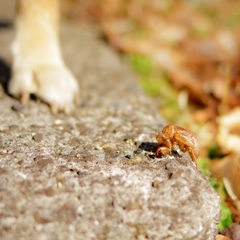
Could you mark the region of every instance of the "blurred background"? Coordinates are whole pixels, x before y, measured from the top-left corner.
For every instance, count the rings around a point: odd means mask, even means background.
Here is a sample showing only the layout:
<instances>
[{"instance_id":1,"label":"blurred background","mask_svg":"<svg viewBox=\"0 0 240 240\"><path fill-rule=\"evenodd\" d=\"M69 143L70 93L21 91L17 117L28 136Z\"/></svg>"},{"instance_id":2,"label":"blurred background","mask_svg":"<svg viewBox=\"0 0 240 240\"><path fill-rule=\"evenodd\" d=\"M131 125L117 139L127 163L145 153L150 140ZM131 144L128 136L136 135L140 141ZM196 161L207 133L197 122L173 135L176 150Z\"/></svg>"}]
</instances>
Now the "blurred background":
<instances>
[{"instance_id":1,"label":"blurred background","mask_svg":"<svg viewBox=\"0 0 240 240\"><path fill-rule=\"evenodd\" d=\"M195 133L201 142L201 155L198 160L198 165L221 197L222 213L219 229L223 229L234 223L240 224L240 75L240 1L232 0L184 0L178 1L168 0L61 0L61 11L65 20L91 24L99 28L106 41L121 54L126 58L129 64L139 77L140 84L145 91L155 99L161 112L168 122L181 126Z\"/></svg>"}]
</instances>

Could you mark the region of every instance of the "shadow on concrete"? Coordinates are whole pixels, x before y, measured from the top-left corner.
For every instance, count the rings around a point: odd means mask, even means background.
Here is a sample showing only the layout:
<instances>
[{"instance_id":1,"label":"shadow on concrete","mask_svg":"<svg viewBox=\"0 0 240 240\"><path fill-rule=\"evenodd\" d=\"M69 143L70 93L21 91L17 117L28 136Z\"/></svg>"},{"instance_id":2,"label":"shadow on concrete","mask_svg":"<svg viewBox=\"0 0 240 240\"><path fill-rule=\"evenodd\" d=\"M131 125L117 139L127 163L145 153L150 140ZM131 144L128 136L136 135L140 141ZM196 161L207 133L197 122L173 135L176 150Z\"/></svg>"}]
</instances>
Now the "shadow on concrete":
<instances>
[{"instance_id":1,"label":"shadow on concrete","mask_svg":"<svg viewBox=\"0 0 240 240\"><path fill-rule=\"evenodd\" d=\"M10 66L4 59L0 58L0 83L3 87L4 91L9 94L7 90L8 84L11 78L11 68Z\"/></svg>"}]
</instances>

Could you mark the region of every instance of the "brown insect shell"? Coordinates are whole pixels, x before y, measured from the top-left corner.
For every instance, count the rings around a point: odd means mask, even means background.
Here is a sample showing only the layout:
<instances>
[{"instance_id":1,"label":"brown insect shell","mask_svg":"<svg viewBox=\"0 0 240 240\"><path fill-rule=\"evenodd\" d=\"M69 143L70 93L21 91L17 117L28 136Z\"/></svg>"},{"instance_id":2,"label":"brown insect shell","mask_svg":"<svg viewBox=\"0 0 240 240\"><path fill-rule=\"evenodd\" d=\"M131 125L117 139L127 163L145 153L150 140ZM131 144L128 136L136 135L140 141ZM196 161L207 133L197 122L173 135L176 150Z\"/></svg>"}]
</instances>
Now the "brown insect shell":
<instances>
[{"instance_id":1,"label":"brown insect shell","mask_svg":"<svg viewBox=\"0 0 240 240\"><path fill-rule=\"evenodd\" d=\"M172 148L172 144L171 139L170 139L167 137L165 135L161 130L156 137L156 139L159 143L160 146L164 146L168 148Z\"/></svg>"},{"instance_id":2,"label":"brown insect shell","mask_svg":"<svg viewBox=\"0 0 240 240\"><path fill-rule=\"evenodd\" d=\"M191 133L184 129L180 127L176 126L176 132L174 136L174 142L176 145L181 144L182 144L192 149L194 153L196 158L200 155L200 144L197 138Z\"/></svg>"}]
</instances>

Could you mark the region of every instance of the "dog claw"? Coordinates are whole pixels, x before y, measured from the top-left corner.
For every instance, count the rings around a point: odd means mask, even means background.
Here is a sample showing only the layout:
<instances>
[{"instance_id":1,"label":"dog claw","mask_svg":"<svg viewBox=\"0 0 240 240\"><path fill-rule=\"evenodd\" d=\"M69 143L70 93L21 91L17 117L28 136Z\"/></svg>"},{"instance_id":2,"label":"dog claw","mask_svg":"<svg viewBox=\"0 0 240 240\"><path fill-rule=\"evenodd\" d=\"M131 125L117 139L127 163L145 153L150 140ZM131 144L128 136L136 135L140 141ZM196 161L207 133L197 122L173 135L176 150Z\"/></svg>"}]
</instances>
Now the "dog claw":
<instances>
[{"instance_id":1,"label":"dog claw","mask_svg":"<svg viewBox=\"0 0 240 240\"><path fill-rule=\"evenodd\" d=\"M74 103L77 107L78 106L80 105L80 99L78 94L75 94L74 99Z\"/></svg>"},{"instance_id":2,"label":"dog claw","mask_svg":"<svg viewBox=\"0 0 240 240\"><path fill-rule=\"evenodd\" d=\"M25 105L27 105L29 101L30 96L29 92L25 90L22 94L21 96L21 100L20 98L22 104Z\"/></svg>"},{"instance_id":3,"label":"dog claw","mask_svg":"<svg viewBox=\"0 0 240 240\"><path fill-rule=\"evenodd\" d=\"M50 106L51 111L53 115L56 115L58 112L58 108L56 104L57 103L51 103Z\"/></svg>"}]
</instances>

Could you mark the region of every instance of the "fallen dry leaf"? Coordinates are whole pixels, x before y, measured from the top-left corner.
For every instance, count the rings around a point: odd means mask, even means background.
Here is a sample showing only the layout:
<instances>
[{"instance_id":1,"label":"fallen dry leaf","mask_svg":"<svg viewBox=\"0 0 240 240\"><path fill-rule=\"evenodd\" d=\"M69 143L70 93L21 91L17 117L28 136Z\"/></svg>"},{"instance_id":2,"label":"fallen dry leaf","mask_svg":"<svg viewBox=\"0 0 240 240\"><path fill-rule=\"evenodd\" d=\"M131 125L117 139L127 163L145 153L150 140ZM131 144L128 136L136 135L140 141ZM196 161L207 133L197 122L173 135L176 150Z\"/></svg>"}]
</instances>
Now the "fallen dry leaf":
<instances>
[{"instance_id":1,"label":"fallen dry leaf","mask_svg":"<svg viewBox=\"0 0 240 240\"><path fill-rule=\"evenodd\" d=\"M233 109L232 111L227 114L223 115L222 116L218 118L219 127L219 131L217 136L217 140L221 147L227 151L230 152L236 153L240 153L240 147L239 149L240 143L240 107Z\"/></svg>"},{"instance_id":2,"label":"fallen dry leaf","mask_svg":"<svg viewBox=\"0 0 240 240\"><path fill-rule=\"evenodd\" d=\"M226 200L226 203L229 208L231 211L233 215L234 222L238 224L240 224L240 201L233 201L229 196Z\"/></svg>"},{"instance_id":3,"label":"fallen dry leaf","mask_svg":"<svg viewBox=\"0 0 240 240\"><path fill-rule=\"evenodd\" d=\"M216 238L216 240L231 240L231 239L225 236L221 235L217 235Z\"/></svg>"},{"instance_id":4,"label":"fallen dry leaf","mask_svg":"<svg viewBox=\"0 0 240 240\"><path fill-rule=\"evenodd\" d=\"M235 201L240 200L240 154L234 154L236 155L232 155L228 156L228 160L225 166L224 165L223 179L224 185L228 193L232 199L233 200Z\"/></svg>"},{"instance_id":5,"label":"fallen dry leaf","mask_svg":"<svg viewBox=\"0 0 240 240\"><path fill-rule=\"evenodd\" d=\"M221 235L222 234L228 237L232 240L239 240L240 238L240 225L235 223L233 224L228 228L225 229L221 231Z\"/></svg>"}]
</instances>

